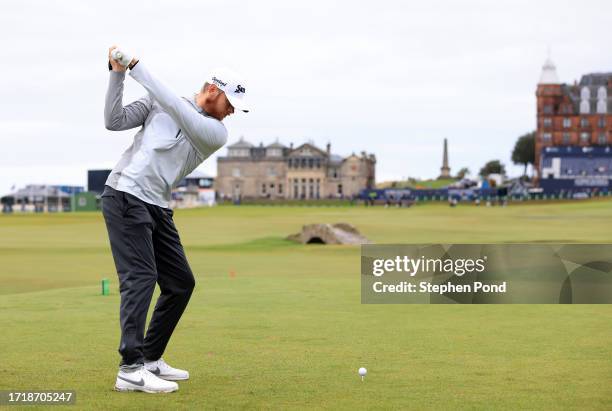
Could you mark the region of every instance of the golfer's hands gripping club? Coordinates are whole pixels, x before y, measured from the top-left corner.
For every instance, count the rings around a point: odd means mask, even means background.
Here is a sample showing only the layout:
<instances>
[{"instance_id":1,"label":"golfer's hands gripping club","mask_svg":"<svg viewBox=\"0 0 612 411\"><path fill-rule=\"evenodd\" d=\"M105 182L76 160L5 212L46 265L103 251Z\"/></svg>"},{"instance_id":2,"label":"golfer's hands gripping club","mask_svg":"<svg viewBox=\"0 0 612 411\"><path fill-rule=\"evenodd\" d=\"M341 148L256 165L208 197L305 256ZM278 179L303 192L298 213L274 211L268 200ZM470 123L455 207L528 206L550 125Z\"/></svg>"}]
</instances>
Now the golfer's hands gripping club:
<instances>
[{"instance_id":1,"label":"golfer's hands gripping club","mask_svg":"<svg viewBox=\"0 0 612 411\"><path fill-rule=\"evenodd\" d=\"M109 47L108 61L109 59L109 70L120 72L125 72L128 67L131 68L138 60L134 58L128 53L120 49L116 46Z\"/></svg>"}]
</instances>

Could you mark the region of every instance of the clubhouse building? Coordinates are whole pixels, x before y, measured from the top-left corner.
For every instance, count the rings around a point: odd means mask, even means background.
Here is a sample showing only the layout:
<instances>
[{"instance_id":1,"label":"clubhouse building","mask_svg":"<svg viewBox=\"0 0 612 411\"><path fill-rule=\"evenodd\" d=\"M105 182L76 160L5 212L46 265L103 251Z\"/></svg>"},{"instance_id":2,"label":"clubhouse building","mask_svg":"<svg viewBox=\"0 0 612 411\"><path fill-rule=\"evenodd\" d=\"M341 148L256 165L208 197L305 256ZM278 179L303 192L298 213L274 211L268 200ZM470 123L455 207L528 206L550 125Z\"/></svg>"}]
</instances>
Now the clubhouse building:
<instances>
[{"instance_id":1,"label":"clubhouse building","mask_svg":"<svg viewBox=\"0 0 612 411\"><path fill-rule=\"evenodd\" d=\"M254 198L289 199L350 198L359 194L361 190L375 187L375 168L376 160L374 155L363 152L359 155L354 154L344 157L331 153L331 145L327 144L325 151L309 142L294 148L292 143L287 147L278 141L266 146L262 144L256 146L242 139L227 147L227 156L217 158L217 178L215 182L215 188L219 196L224 199Z\"/></svg>"}]
</instances>

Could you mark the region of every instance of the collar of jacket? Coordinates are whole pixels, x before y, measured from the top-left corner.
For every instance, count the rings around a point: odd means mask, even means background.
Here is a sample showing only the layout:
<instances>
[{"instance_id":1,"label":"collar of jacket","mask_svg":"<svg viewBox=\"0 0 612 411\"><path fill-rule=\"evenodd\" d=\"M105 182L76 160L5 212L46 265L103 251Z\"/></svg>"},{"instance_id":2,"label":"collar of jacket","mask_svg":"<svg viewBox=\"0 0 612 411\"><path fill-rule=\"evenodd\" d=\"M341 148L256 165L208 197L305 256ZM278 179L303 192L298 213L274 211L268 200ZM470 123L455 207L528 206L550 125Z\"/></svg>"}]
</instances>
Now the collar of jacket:
<instances>
[{"instance_id":1,"label":"collar of jacket","mask_svg":"<svg viewBox=\"0 0 612 411\"><path fill-rule=\"evenodd\" d=\"M200 107L196 104L196 95L195 93L192 97L192 98L183 97L183 99L190 103L199 113L207 117L209 117L211 116Z\"/></svg>"}]
</instances>

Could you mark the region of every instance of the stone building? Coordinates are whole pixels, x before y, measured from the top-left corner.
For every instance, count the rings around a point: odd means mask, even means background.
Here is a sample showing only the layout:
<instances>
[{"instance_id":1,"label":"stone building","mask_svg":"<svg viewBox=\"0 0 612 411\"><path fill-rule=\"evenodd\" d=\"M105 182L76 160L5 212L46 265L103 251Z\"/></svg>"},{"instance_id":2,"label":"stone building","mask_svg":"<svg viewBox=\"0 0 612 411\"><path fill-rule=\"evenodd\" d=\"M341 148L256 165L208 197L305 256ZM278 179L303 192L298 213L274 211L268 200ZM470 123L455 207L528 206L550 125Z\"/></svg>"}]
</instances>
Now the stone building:
<instances>
[{"instance_id":1,"label":"stone building","mask_svg":"<svg viewBox=\"0 0 612 411\"><path fill-rule=\"evenodd\" d=\"M267 146L256 146L242 139L227 147L227 156L217 158L217 178L214 185L221 198L317 199L324 198L339 198L352 197L367 188L374 188L376 159L374 155L363 152L359 155L353 154L345 158L332 153L330 144L323 150L310 143L306 143L294 148L292 144L288 147L276 142Z\"/></svg>"},{"instance_id":2,"label":"stone building","mask_svg":"<svg viewBox=\"0 0 612 411\"><path fill-rule=\"evenodd\" d=\"M549 58L543 66L541 76L537 86L536 96L537 100L537 129L535 145L535 168L540 178L542 174L542 153L552 147L564 147L568 150L580 149L587 150L586 147L608 146L612 144L612 73L594 73L583 75L579 82L572 84L561 83L558 78L555 65Z\"/></svg>"}]
</instances>

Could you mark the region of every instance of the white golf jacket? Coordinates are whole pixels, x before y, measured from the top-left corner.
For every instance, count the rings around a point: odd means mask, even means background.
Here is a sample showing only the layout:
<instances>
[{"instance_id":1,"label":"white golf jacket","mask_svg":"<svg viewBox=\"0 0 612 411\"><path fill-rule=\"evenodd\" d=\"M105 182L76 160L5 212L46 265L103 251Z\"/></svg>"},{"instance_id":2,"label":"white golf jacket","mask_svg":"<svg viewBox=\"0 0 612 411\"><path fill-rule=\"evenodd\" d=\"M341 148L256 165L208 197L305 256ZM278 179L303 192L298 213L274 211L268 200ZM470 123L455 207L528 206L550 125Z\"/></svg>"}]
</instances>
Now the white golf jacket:
<instances>
[{"instance_id":1,"label":"white golf jacket","mask_svg":"<svg viewBox=\"0 0 612 411\"><path fill-rule=\"evenodd\" d=\"M195 104L194 98L178 97L162 83L151 75L141 60L130 72L130 75L148 91L148 95L124 107L122 102L125 73L111 71L104 112L106 128L110 130L125 130L137 127L143 127L135 134L133 144L125 151L107 179L106 184L117 190L129 193L148 203L168 209L171 198L171 190L181 179L191 172L208 157L227 142L227 130L219 120L211 117Z\"/></svg>"}]
</instances>

